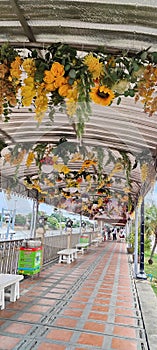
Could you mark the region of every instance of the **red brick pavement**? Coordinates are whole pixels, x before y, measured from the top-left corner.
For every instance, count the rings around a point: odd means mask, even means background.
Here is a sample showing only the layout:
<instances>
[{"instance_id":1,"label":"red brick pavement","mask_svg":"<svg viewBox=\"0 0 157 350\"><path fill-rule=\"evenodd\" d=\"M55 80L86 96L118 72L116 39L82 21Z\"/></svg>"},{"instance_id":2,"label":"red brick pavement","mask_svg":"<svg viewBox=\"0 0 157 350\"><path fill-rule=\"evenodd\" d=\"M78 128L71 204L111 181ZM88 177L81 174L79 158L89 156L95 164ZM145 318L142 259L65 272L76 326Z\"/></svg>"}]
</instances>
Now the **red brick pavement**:
<instances>
[{"instance_id":1,"label":"red brick pavement","mask_svg":"<svg viewBox=\"0 0 157 350\"><path fill-rule=\"evenodd\" d=\"M147 350L144 335L142 339L141 334L144 334L143 326L133 281L130 271L125 243L113 242L104 242L98 247L90 248L87 254L79 255L77 261L69 265L55 263L47 267L41 272L39 277L25 279L21 284L21 297L16 303L7 303L6 309L0 312L0 350L7 350L83 350L92 349L115 350L142 350L143 343Z\"/></svg>"}]
</instances>

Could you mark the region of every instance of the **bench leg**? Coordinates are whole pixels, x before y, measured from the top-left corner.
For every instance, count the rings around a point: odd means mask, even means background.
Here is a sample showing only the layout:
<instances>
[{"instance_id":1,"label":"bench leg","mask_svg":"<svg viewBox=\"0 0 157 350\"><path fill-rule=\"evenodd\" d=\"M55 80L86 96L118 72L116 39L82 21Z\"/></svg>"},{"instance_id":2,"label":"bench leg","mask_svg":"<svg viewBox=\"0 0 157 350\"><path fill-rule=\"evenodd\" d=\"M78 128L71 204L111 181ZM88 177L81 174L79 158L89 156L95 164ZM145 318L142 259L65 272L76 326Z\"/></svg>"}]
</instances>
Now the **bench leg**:
<instances>
[{"instance_id":1,"label":"bench leg","mask_svg":"<svg viewBox=\"0 0 157 350\"><path fill-rule=\"evenodd\" d=\"M5 302L4 293L4 289L3 289L1 290L0 291L0 303L1 309L2 311L5 307Z\"/></svg>"},{"instance_id":2,"label":"bench leg","mask_svg":"<svg viewBox=\"0 0 157 350\"><path fill-rule=\"evenodd\" d=\"M71 257L70 253L67 258L67 263L70 264L71 262L72 260L73 262L73 254Z\"/></svg>"},{"instance_id":3,"label":"bench leg","mask_svg":"<svg viewBox=\"0 0 157 350\"><path fill-rule=\"evenodd\" d=\"M16 300L16 293L17 287L16 286L18 282L16 283L15 283L11 285L10 300L11 302L15 302Z\"/></svg>"},{"instance_id":4,"label":"bench leg","mask_svg":"<svg viewBox=\"0 0 157 350\"><path fill-rule=\"evenodd\" d=\"M16 285L16 299L19 299L20 297L20 291L19 282L17 282Z\"/></svg>"},{"instance_id":5,"label":"bench leg","mask_svg":"<svg viewBox=\"0 0 157 350\"><path fill-rule=\"evenodd\" d=\"M59 263L63 262L62 261L62 257L63 256L59 255Z\"/></svg>"}]
</instances>

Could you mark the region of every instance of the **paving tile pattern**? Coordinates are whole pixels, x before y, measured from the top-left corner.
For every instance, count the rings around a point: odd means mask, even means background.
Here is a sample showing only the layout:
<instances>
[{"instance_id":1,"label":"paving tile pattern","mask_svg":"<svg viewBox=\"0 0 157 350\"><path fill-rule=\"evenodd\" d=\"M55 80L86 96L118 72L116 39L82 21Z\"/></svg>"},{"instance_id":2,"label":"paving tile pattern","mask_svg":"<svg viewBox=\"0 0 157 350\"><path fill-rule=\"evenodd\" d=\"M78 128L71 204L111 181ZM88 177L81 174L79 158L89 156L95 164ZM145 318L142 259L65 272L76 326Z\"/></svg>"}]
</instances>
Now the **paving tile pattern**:
<instances>
[{"instance_id":1,"label":"paving tile pattern","mask_svg":"<svg viewBox=\"0 0 157 350\"><path fill-rule=\"evenodd\" d=\"M90 248L88 252L84 255L79 255L77 261L69 265L54 263L42 270L39 277L29 278L24 279L20 284L21 290L21 297L17 302L13 303L8 302L5 310L0 311L0 350L88 350L92 349L115 350L148 350L143 323L130 266L128 262L125 243L113 242L104 242L98 247Z\"/></svg>"}]
</instances>

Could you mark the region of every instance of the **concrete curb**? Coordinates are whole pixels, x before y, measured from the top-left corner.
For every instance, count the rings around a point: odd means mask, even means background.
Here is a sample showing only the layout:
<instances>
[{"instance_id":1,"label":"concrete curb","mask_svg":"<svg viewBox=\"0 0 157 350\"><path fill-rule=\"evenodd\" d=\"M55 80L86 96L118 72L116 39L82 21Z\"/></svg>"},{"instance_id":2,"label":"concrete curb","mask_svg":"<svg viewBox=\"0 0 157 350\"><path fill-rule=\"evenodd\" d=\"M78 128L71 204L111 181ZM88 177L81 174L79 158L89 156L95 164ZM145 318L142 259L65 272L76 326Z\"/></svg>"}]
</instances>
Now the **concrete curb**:
<instances>
[{"instance_id":1,"label":"concrete curb","mask_svg":"<svg viewBox=\"0 0 157 350\"><path fill-rule=\"evenodd\" d=\"M142 314L146 333L147 341L148 339L149 350L156 350L157 348L157 298L153 290L147 280L135 280L135 284L137 289L137 292L141 309Z\"/></svg>"}]
</instances>

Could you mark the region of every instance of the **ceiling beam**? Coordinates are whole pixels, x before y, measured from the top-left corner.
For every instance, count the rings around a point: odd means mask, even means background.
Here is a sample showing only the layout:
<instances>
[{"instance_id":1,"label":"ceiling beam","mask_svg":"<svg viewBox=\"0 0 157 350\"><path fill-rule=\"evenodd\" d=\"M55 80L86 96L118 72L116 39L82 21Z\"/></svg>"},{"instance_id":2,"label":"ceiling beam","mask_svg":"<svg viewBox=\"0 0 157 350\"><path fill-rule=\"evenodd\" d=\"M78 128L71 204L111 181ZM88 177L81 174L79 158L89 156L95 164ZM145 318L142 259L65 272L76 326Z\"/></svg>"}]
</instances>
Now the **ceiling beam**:
<instances>
[{"instance_id":1,"label":"ceiling beam","mask_svg":"<svg viewBox=\"0 0 157 350\"><path fill-rule=\"evenodd\" d=\"M36 42L36 40L32 31L28 24L19 7L17 3L17 0L10 0L11 6L12 4L13 11L15 11L17 17L21 24L25 34L31 43L32 42Z\"/></svg>"}]
</instances>

